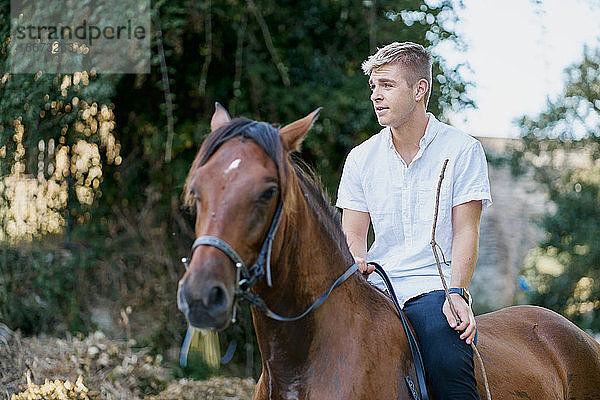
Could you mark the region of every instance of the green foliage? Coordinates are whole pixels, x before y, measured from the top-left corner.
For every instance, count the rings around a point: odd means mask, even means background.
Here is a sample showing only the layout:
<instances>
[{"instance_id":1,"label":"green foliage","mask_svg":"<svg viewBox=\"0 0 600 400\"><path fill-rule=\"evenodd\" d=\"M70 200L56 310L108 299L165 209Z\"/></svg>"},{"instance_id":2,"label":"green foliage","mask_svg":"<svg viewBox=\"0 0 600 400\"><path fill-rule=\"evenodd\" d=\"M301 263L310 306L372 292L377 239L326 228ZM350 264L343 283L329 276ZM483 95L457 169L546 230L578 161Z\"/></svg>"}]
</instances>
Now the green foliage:
<instances>
[{"instance_id":1,"label":"green foliage","mask_svg":"<svg viewBox=\"0 0 600 400\"><path fill-rule=\"evenodd\" d=\"M25 334L38 334L44 332L63 334L67 332L84 332L91 326L84 305L88 302L82 297L86 294L75 286L81 282L81 276L84 272L83 266L87 264L86 252L72 252L67 250L14 248L3 246L0 250L0 320L9 326L21 329Z\"/></svg>"},{"instance_id":2,"label":"green foliage","mask_svg":"<svg viewBox=\"0 0 600 400\"><path fill-rule=\"evenodd\" d=\"M0 0L0 177L36 177L38 182L38 197L54 198L50 207L69 223L71 219L80 224L90 220L101 196L102 166L118 161L118 146L113 136L111 103L118 75L99 76L92 71L81 71L71 74L58 74L41 71L35 74L15 74L10 71L9 45L10 41L10 0ZM15 233L6 229L9 223L18 223L19 218L0 211L0 239L5 240ZM30 221L38 219L37 234L55 233L57 229L49 230L45 228L44 215L30 213L24 218ZM0 210L10 209L15 200L6 194L7 186L0 182ZM66 187L66 196L61 196L56 187ZM89 152L94 149L103 150L96 155ZM61 221L51 225L66 224Z\"/></svg>"},{"instance_id":3,"label":"green foliage","mask_svg":"<svg viewBox=\"0 0 600 400\"><path fill-rule=\"evenodd\" d=\"M532 282L534 290L530 293L529 298L533 303L546 306L560 312L578 324L581 328L600 330L600 321L597 311L600 307L600 229L598 225L600 218L600 170L594 169L565 173L548 193L550 198L556 209L543 217L542 226L547 232L546 238L540 245L540 252L526 265L525 274Z\"/></svg>"},{"instance_id":4,"label":"green foliage","mask_svg":"<svg viewBox=\"0 0 600 400\"><path fill-rule=\"evenodd\" d=\"M522 171L524 164L533 170L535 179L546 188L552 208L542 219L541 226L546 232L546 238L530 256L525 264L524 273L534 285L528 296L529 301L558 311L585 328L600 331L600 250L600 171L595 161L600 154L600 101L600 50L591 51L586 48L582 62L568 68L566 72L567 77L563 94L553 101L548 101L546 110L534 118L524 117L520 120L523 136L521 147L513 151L511 163Z\"/></svg>"},{"instance_id":5,"label":"green foliage","mask_svg":"<svg viewBox=\"0 0 600 400\"><path fill-rule=\"evenodd\" d=\"M456 36L445 28L456 18L450 2L442 1L431 7L422 1L377 1L371 6L361 0L284 2L268 0L257 3L249 1L157 3L169 74L170 94L174 104L173 160L184 160L183 166L169 165L173 187L181 187L189 164L202 138L208 131L208 123L214 110L214 101L220 101L234 115L283 124L289 123L319 107L325 107L312 132L307 136L301 156L319 173L330 192L335 193L344 157L350 148L379 130L369 99L368 81L360 69L361 62L379 46L393 41L414 40L431 47L443 40L454 40ZM118 124L125 130L120 139L125 153L138 150L141 171L136 168L131 173L146 173L150 184L164 185L164 175L152 173L154 169L162 170L166 142L166 110L159 108L164 102L164 86L158 70L143 79L127 75L119 84L115 100ZM434 64L434 82L445 81L441 87L435 86L429 109L439 115L453 106L468 106L472 103L465 95L467 84L438 57ZM157 122L156 110L162 110Z\"/></svg>"}]
</instances>

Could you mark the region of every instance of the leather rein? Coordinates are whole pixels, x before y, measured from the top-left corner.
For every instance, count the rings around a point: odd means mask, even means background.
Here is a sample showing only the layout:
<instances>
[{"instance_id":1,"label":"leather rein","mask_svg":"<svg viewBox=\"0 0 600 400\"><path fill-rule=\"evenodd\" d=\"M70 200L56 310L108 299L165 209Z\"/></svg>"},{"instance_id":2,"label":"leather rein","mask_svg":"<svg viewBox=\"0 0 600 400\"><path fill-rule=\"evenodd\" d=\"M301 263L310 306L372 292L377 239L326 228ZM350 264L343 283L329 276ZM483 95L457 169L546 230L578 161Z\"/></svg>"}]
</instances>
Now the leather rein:
<instances>
[{"instance_id":1,"label":"leather rein","mask_svg":"<svg viewBox=\"0 0 600 400\"><path fill-rule=\"evenodd\" d=\"M425 370L419 346L416 337L406 316L402 310L390 280L383 268L378 263L372 262L367 263L375 267L374 271L381 277L384 283L401 320L408 340L411 353L413 358L418 385L421 390L421 400L429 400L426 384L425 374ZM405 380L414 399L418 400L420 399L411 378L409 376L405 376Z\"/></svg>"}]
</instances>

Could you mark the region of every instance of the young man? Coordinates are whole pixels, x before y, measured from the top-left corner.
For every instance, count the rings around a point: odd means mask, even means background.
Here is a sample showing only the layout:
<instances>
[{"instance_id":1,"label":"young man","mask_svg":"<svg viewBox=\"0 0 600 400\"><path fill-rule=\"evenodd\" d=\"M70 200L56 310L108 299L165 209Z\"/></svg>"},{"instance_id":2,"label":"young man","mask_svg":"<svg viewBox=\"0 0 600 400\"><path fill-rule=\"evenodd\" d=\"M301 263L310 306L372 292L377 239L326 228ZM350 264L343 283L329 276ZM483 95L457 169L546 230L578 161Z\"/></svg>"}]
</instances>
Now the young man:
<instances>
[{"instance_id":1,"label":"young man","mask_svg":"<svg viewBox=\"0 0 600 400\"><path fill-rule=\"evenodd\" d=\"M361 65L372 90L371 99L379 123L384 127L380 132L353 149L346 159L338 193L337 206L343 209L342 224L351 251L363 274L370 274L374 268L366 264L366 260L379 263L387 272L405 312L417 334L420 343L429 386L435 399L478 399L474 374L473 353L470 344L475 340L476 324L470 305L469 287L478 255L479 227L482 208L491 204L486 158L481 144L470 136L439 121L426 111L432 85L431 56L420 44L395 42L380 49ZM441 188L436 239L450 265L441 265L452 292L451 296L461 321L459 325L452 315L444 294L430 242L439 176L445 159L449 160ZM367 253L367 235L369 223L373 225L375 241ZM383 288L381 280L374 275L369 278L372 283Z\"/></svg>"}]
</instances>

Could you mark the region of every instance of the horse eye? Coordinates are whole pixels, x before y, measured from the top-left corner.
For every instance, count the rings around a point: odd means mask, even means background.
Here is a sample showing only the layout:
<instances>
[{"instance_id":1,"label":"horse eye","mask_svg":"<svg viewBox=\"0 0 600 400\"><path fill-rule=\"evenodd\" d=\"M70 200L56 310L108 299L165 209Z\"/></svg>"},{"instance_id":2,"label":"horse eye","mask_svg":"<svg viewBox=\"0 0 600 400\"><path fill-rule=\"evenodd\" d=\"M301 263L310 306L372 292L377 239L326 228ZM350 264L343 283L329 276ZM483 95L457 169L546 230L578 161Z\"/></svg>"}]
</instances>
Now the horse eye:
<instances>
[{"instance_id":1,"label":"horse eye","mask_svg":"<svg viewBox=\"0 0 600 400\"><path fill-rule=\"evenodd\" d=\"M271 187L263 192L259 199L259 201L265 203L272 199L273 197L277 192L277 188L273 187Z\"/></svg>"}]
</instances>

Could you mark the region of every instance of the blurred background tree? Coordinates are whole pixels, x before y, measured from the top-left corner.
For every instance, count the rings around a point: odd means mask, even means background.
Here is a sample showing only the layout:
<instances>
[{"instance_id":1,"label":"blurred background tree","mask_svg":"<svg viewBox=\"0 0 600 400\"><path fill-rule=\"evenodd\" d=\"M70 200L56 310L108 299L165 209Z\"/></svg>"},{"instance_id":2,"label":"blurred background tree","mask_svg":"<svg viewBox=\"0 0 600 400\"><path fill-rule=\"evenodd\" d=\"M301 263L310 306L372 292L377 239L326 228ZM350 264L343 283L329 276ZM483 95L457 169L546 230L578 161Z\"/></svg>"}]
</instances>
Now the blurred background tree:
<instances>
[{"instance_id":1,"label":"blurred background tree","mask_svg":"<svg viewBox=\"0 0 600 400\"><path fill-rule=\"evenodd\" d=\"M585 49L582 61L568 68L563 93L555 99L548 101L545 111L534 117L524 116L519 122L522 132L521 145L513 151L511 161L515 174L532 169L535 180L541 183L545 189L552 207L539 223L547 235L540 245L531 251L525 261L523 273L532 286L525 301L550 308L566 316L583 328L600 332L600 217L600 95L600 50Z\"/></svg>"},{"instance_id":2,"label":"blurred background tree","mask_svg":"<svg viewBox=\"0 0 600 400\"><path fill-rule=\"evenodd\" d=\"M456 19L452 1L317 0L297 1L282 0L152 1L153 38L152 69L149 75L104 75L82 70L73 74L11 74L8 50L10 39L10 0L0 0L0 196L1 239L0 320L27 333L81 331L99 328L127 336L131 335L160 353L179 346L185 333L185 320L176 308L175 293L182 270L179 260L193 240L193 216L181 208L180 196L185 177L202 140L208 133L215 100L225 105L232 115L286 124L321 106L324 110L305 142L300 157L313 167L330 193L335 193L345 154L349 149L379 130L370 102L367 78L361 72L359 64L379 46L395 41L416 41L432 49L444 40L461 44L452 29ZM448 67L442 57L434 57L434 87L429 109L443 120L447 110L474 106L467 94L468 83L461 76L460 67ZM246 344L233 361L251 375L257 359L248 308L241 313L240 323L223 335L224 342L235 339Z\"/></svg>"}]
</instances>

